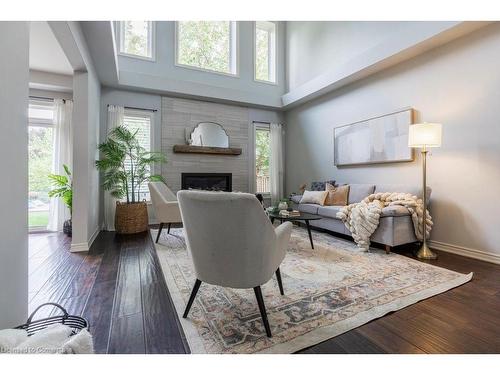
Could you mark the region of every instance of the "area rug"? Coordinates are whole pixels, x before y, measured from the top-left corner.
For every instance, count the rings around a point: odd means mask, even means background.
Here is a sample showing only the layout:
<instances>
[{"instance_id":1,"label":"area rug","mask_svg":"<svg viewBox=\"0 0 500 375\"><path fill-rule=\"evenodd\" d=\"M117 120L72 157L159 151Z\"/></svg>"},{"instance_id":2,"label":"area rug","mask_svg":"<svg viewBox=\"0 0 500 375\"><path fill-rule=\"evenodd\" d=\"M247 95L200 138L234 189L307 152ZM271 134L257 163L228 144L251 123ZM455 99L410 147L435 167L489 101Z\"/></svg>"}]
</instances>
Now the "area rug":
<instances>
[{"instance_id":1,"label":"area rug","mask_svg":"<svg viewBox=\"0 0 500 375\"><path fill-rule=\"evenodd\" d=\"M374 319L465 283L472 279L472 273L466 275L427 264L394 253L386 254L383 250L371 249L369 253L360 251L353 242L337 238L324 233L313 232L315 250L311 249L306 231L302 228L294 226L287 254L280 268L285 294L281 297L275 277L264 285L262 290L273 337L269 339L265 333L253 290L230 289L203 283L187 319L181 318L195 280L192 264L187 252L182 229L172 229L171 234L163 233L156 248L167 285L192 353L291 353L318 343L360 326ZM157 230L152 230L152 237L156 238Z\"/></svg>"}]
</instances>

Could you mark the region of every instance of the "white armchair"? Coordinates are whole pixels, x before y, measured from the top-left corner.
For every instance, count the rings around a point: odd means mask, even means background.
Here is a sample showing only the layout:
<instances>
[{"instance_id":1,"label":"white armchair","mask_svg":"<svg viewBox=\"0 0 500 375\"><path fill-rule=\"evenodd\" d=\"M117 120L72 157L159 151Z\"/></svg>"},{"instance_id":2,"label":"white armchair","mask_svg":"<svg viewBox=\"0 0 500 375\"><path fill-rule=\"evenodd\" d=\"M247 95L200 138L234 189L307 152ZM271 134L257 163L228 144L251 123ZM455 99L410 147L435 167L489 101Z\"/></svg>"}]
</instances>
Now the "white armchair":
<instances>
[{"instance_id":1,"label":"white armchair","mask_svg":"<svg viewBox=\"0 0 500 375\"><path fill-rule=\"evenodd\" d=\"M168 224L168 228L167 233L170 233L171 223L181 223L182 221L176 196L168 187L164 182L150 182L148 185L155 214L160 224L158 234L155 242L158 243L162 229L165 224Z\"/></svg>"},{"instance_id":2,"label":"white armchair","mask_svg":"<svg viewBox=\"0 0 500 375\"><path fill-rule=\"evenodd\" d=\"M255 293L267 336L272 337L260 286L268 282L275 272L281 294L284 294L279 267L284 258L293 225L289 222L285 222L275 229L266 215L255 195L243 193L233 193L190 191L183 190L177 193L186 238L187 248L191 255L196 276L196 280L183 316L186 319L202 281L211 284L234 288L253 288Z\"/></svg>"}]
</instances>

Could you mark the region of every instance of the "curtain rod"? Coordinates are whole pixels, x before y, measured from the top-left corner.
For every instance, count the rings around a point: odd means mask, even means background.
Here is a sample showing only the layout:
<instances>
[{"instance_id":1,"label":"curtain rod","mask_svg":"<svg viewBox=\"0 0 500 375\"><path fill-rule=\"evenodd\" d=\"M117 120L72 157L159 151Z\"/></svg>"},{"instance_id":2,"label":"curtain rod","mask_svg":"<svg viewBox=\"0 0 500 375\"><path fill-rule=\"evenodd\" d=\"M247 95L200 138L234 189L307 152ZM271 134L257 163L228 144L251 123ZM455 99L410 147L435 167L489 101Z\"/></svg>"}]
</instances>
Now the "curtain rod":
<instances>
[{"instance_id":1,"label":"curtain rod","mask_svg":"<svg viewBox=\"0 0 500 375\"><path fill-rule=\"evenodd\" d=\"M154 109L142 108L136 107L124 106L125 109L140 110L145 111L156 112L159 110ZM108 104L107 107L108 107L112 104Z\"/></svg>"}]
</instances>

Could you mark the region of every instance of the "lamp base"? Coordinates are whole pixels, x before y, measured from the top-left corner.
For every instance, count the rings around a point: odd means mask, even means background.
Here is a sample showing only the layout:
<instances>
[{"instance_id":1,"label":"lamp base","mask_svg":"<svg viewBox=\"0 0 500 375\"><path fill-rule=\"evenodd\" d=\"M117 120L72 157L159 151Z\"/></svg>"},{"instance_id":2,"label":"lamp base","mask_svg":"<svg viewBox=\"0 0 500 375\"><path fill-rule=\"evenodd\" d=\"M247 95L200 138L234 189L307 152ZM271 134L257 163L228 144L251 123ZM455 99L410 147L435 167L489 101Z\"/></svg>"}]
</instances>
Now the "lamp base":
<instances>
[{"instance_id":1,"label":"lamp base","mask_svg":"<svg viewBox=\"0 0 500 375\"><path fill-rule=\"evenodd\" d=\"M418 259L430 260L437 259L437 255L428 247L426 243L423 243L419 250L418 249L417 255L416 255Z\"/></svg>"}]
</instances>

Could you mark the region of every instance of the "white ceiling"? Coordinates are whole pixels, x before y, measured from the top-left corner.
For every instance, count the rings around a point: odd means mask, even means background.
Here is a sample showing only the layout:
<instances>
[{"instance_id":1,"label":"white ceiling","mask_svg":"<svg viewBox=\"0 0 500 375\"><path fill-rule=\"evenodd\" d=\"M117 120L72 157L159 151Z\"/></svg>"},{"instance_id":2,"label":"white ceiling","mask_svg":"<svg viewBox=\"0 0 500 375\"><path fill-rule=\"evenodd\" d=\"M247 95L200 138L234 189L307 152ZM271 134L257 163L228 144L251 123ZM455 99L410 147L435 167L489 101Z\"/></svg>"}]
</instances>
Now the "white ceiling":
<instances>
[{"instance_id":1,"label":"white ceiling","mask_svg":"<svg viewBox=\"0 0 500 375\"><path fill-rule=\"evenodd\" d=\"M30 36L30 48L29 55L30 69L53 73L69 75L73 75L73 70L61 47L47 22L43 21L31 21Z\"/></svg>"}]
</instances>

